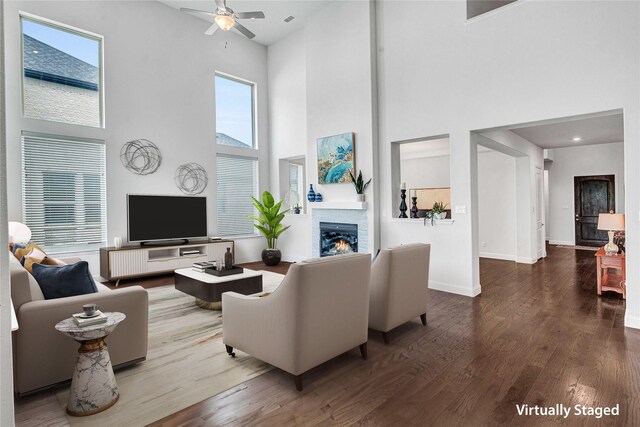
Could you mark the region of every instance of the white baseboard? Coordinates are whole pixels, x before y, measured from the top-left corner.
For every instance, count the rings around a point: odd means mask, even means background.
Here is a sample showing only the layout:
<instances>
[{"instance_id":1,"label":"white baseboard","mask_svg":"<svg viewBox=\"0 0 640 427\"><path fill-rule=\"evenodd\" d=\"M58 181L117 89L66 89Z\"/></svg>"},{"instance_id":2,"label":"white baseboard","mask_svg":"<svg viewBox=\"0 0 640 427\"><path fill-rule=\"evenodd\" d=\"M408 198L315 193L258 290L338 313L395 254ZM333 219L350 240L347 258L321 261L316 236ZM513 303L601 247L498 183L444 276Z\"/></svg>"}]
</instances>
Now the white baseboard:
<instances>
[{"instance_id":1,"label":"white baseboard","mask_svg":"<svg viewBox=\"0 0 640 427\"><path fill-rule=\"evenodd\" d=\"M500 254L494 253L480 252L479 255L480 258L485 258L501 260L514 261L516 261L516 256L507 254Z\"/></svg>"},{"instance_id":2,"label":"white baseboard","mask_svg":"<svg viewBox=\"0 0 640 427\"><path fill-rule=\"evenodd\" d=\"M301 262L305 260L310 259L310 257L290 255L289 255L282 258L282 261L296 263Z\"/></svg>"},{"instance_id":3,"label":"white baseboard","mask_svg":"<svg viewBox=\"0 0 640 427\"><path fill-rule=\"evenodd\" d=\"M462 286L431 280L429 282L429 289L437 290L456 294L465 296L474 297L481 293L481 286L478 284L471 289Z\"/></svg>"},{"instance_id":4,"label":"white baseboard","mask_svg":"<svg viewBox=\"0 0 640 427\"><path fill-rule=\"evenodd\" d=\"M518 263L529 264L535 264L537 261L537 259L530 258L524 257L516 257L515 261Z\"/></svg>"},{"instance_id":5,"label":"white baseboard","mask_svg":"<svg viewBox=\"0 0 640 427\"><path fill-rule=\"evenodd\" d=\"M625 314L625 319L624 323L625 327L631 328L640 329L640 318L634 316L626 315Z\"/></svg>"},{"instance_id":6,"label":"white baseboard","mask_svg":"<svg viewBox=\"0 0 640 427\"><path fill-rule=\"evenodd\" d=\"M575 244L575 242L571 241L553 240L549 240L549 243L553 245L561 245L574 246Z\"/></svg>"}]
</instances>

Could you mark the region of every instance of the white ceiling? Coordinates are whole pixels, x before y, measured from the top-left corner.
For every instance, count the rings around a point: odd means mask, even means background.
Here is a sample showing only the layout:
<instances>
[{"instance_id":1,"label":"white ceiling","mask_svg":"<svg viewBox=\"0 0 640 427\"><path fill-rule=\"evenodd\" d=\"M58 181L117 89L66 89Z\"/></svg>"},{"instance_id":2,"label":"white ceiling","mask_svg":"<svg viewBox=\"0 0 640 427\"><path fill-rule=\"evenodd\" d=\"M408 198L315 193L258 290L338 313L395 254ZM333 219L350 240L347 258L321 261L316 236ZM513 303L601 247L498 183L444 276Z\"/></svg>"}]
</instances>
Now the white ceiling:
<instances>
[{"instance_id":1,"label":"white ceiling","mask_svg":"<svg viewBox=\"0 0 640 427\"><path fill-rule=\"evenodd\" d=\"M586 118L574 119L569 119L554 123L514 128L510 129L513 132L542 148L547 149L585 145L624 142L623 116L621 112L617 114ZM580 141L573 142L574 137L581 137Z\"/></svg>"},{"instance_id":2,"label":"white ceiling","mask_svg":"<svg viewBox=\"0 0 640 427\"><path fill-rule=\"evenodd\" d=\"M277 41L291 33L303 27L307 18L321 8L332 2L327 0L264 0L260 1L250 0L227 0L227 5L235 12L264 11L265 19L247 20L240 20L241 24L254 33L256 37L252 40L267 46ZM157 0L176 9L183 7L214 12L216 8L214 0ZM214 17L203 14L192 14L206 22L213 22ZM292 21L285 24L284 19L291 15L296 18ZM219 30L211 37L220 37L223 32ZM210 26L203 22L202 27L202 33ZM238 32L233 29L229 31Z\"/></svg>"}]
</instances>

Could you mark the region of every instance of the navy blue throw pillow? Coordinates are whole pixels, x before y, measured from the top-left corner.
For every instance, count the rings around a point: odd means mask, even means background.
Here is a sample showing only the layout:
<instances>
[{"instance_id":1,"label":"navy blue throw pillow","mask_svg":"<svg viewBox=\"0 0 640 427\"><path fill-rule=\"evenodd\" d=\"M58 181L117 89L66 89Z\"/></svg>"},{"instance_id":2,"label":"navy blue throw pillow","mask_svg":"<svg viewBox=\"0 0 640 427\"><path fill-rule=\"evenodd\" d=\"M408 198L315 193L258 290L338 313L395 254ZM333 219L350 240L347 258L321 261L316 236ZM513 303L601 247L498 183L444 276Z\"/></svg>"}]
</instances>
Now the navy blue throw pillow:
<instances>
[{"instance_id":1,"label":"navy blue throw pillow","mask_svg":"<svg viewBox=\"0 0 640 427\"><path fill-rule=\"evenodd\" d=\"M45 299L55 299L98 292L97 287L89 271L88 261L81 261L75 264L63 266L51 266L39 264L33 264L32 275L36 280L41 289Z\"/></svg>"}]
</instances>

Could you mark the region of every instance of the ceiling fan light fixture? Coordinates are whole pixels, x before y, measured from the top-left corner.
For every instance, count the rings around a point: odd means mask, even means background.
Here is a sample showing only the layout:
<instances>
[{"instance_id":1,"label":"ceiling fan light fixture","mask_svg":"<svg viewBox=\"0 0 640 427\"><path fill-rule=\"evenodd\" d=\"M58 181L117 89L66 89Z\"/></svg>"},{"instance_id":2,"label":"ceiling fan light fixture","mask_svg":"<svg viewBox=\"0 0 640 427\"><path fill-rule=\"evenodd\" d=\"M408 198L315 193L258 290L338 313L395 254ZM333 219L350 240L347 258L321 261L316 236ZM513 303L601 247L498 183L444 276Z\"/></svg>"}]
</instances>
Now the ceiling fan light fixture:
<instances>
[{"instance_id":1,"label":"ceiling fan light fixture","mask_svg":"<svg viewBox=\"0 0 640 427\"><path fill-rule=\"evenodd\" d=\"M228 31L229 30L235 25L235 21L232 17L225 15L219 15L215 17L215 21L218 26L224 31Z\"/></svg>"}]
</instances>

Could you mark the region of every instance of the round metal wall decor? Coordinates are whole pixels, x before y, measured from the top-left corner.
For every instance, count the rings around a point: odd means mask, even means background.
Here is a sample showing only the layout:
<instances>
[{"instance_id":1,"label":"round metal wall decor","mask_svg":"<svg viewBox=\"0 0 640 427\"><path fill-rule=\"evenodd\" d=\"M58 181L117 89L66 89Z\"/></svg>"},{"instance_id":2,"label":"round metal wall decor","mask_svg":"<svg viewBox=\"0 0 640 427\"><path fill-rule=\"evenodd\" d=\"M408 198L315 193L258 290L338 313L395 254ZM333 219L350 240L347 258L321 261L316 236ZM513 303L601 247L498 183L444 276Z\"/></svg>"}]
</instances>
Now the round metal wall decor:
<instances>
[{"instance_id":1,"label":"round metal wall decor","mask_svg":"<svg viewBox=\"0 0 640 427\"><path fill-rule=\"evenodd\" d=\"M146 139L137 139L125 143L121 149L120 154L121 161L125 168L138 175L146 175L154 173L159 167L162 159L159 148L152 142Z\"/></svg>"},{"instance_id":2,"label":"round metal wall decor","mask_svg":"<svg viewBox=\"0 0 640 427\"><path fill-rule=\"evenodd\" d=\"M196 195L202 193L208 185L208 176L206 170L200 165L196 163L189 163L178 166L175 175L175 182L178 188L184 193L190 195Z\"/></svg>"}]
</instances>

